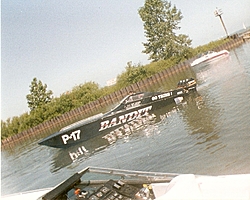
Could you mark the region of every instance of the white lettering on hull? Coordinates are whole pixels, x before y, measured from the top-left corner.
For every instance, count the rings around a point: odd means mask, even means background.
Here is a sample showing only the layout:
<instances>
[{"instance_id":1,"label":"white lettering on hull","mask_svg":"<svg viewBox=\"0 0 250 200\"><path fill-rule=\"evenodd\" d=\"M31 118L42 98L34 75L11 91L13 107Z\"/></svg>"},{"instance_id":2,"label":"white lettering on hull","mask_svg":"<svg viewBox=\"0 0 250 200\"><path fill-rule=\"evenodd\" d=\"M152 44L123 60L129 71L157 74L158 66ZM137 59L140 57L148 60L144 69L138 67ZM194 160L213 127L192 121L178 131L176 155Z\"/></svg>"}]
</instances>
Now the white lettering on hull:
<instances>
[{"instance_id":1,"label":"white lettering on hull","mask_svg":"<svg viewBox=\"0 0 250 200\"><path fill-rule=\"evenodd\" d=\"M63 144L67 144L68 140L73 139L75 141L80 139L80 132L82 131L79 130L75 130L77 131L73 131L70 135L66 134L65 134L61 136L63 143Z\"/></svg>"},{"instance_id":2,"label":"white lettering on hull","mask_svg":"<svg viewBox=\"0 0 250 200\"><path fill-rule=\"evenodd\" d=\"M99 131L103 131L104 130L124 123L129 122L138 118L148 113L148 111L152 109L152 106L149 106L144 108L119 116L120 117L115 117L111 120L106 120L102 122L101 122ZM65 134L61 136L63 143L64 144L66 145L70 139L76 141L81 139L80 136L81 131L79 130L75 130L77 131L74 131L70 134Z\"/></svg>"},{"instance_id":3,"label":"white lettering on hull","mask_svg":"<svg viewBox=\"0 0 250 200\"><path fill-rule=\"evenodd\" d=\"M152 106L150 106L143 108L126 114L124 115L120 115L119 117L115 117L111 120L106 120L102 122L101 122L99 131L103 131L104 130L118 125L123 124L127 122L129 122L138 118L148 113L148 111L152 109Z\"/></svg>"},{"instance_id":4,"label":"white lettering on hull","mask_svg":"<svg viewBox=\"0 0 250 200\"><path fill-rule=\"evenodd\" d=\"M153 96L151 99L152 99L152 101L158 100L172 96L172 92L168 92L166 93L165 93Z\"/></svg>"}]
</instances>

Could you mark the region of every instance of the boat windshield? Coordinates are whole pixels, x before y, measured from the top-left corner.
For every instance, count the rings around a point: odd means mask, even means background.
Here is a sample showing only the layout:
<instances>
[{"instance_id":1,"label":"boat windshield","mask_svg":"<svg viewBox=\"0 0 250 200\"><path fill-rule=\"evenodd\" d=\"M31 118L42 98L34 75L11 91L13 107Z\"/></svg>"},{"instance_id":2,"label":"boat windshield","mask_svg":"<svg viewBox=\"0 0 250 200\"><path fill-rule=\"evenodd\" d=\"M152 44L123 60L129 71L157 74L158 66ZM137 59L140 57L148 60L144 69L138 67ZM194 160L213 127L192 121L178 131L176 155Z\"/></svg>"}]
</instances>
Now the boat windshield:
<instances>
[{"instance_id":1,"label":"boat windshield","mask_svg":"<svg viewBox=\"0 0 250 200\"><path fill-rule=\"evenodd\" d=\"M143 99L144 95L144 93L135 93L137 94L133 94L128 96L124 99L122 103L126 103L139 100Z\"/></svg>"},{"instance_id":2,"label":"boat windshield","mask_svg":"<svg viewBox=\"0 0 250 200\"><path fill-rule=\"evenodd\" d=\"M133 102L137 102L142 100L144 98L145 94L146 93L135 93L130 95L129 95L124 98L120 101L119 105L118 105L114 108L111 110L111 113L115 112L125 109L129 108L128 107L128 106L126 105L131 104L129 107L134 107L132 105ZM134 106L138 104L133 104Z\"/></svg>"}]
</instances>

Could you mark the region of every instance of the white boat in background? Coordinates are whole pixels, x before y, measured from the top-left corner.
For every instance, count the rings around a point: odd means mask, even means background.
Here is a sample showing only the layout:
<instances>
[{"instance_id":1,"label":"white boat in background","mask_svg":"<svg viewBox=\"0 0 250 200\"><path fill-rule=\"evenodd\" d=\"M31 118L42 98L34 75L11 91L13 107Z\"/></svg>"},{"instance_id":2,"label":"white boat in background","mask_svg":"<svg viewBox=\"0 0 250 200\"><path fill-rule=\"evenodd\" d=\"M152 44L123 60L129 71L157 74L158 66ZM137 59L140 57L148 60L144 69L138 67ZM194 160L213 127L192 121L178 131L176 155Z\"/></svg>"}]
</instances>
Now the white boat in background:
<instances>
[{"instance_id":1,"label":"white boat in background","mask_svg":"<svg viewBox=\"0 0 250 200\"><path fill-rule=\"evenodd\" d=\"M244 23L243 24L243 28L246 30L247 29Z\"/></svg>"},{"instance_id":2,"label":"white boat in background","mask_svg":"<svg viewBox=\"0 0 250 200\"><path fill-rule=\"evenodd\" d=\"M200 55L200 57L193 61L191 64L192 67L202 63L214 61L216 59L218 59L229 55L229 52L226 50L222 50L218 52L213 51L209 51L205 53Z\"/></svg>"},{"instance_id":3,"label":"white boat in background","mask_svg":"<svg viewBox=\"0 0 250 200\"><path fill-rule=\"evenodd\" d=\"M88 167L75 174L52 189L41 191L44 194L38 192L30 193L22 193L15 195L0 197L5 200L19 199L60 200L86 199L93 200L130 200L134 199L139 200L170 200L180 199L184 200L191 199L201 200L226 199L246 199L250 200L250 174L215 176L210 176L187 174L178 174L153 172L133 171L129 170L105 168L92 167ZM95 176L88 176L87 173L95 173ZM93 177L90 181L88 177ZM101 179L98 179L98 174Z\"/></svg>"}]
</instances>

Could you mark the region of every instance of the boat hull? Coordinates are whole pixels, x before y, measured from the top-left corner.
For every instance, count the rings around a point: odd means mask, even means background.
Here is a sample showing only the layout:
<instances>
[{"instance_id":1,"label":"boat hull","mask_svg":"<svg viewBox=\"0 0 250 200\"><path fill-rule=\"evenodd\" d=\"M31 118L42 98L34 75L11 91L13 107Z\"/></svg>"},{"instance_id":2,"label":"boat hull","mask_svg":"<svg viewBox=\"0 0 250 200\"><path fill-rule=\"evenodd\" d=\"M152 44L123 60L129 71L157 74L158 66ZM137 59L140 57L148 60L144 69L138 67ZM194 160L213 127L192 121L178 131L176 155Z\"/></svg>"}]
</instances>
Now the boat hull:
<instances>
[{"instance_id":1,"label":"boat hull","mask_svg":"<svg viewBox=\"0 0 250 200\"><path fill-rule=\"evenodd\" d=\"M120 127L128 123L137 119L151 114L156 110L162 107L175 102L173 98L169 98L153 103L146 104L142 106L127 110L127 111L113 115L109 115L105 116L83 126L76 127L66 131L58 132L46 138L39 142L40 145L44 145L52 147L60 148L64 148L68 146L74 145L80 142L86 141L99 135L99 134L111 132Z\"/></svg>"},{"instance_id":2,"label":"boat hull","mask_svg":"<svg viewBox=\"0 0 250 200\"><path fill-rule=\"evenodd\" d=\"M219 59L229 55L229 52L226 50L221 50L223 51L216 52L212 52L205 55L193 61L191 64L192 67L196 66L200 64L209 63L213 61L215 61Z\"/></svg>"},{"instance_id":3,"label":"boat hull","mask_svg":"<svg viewBox=\"0 0 250 200\"><path fill-rule=\"evenodd\" d=\"M196 91L196 83L193 79L190 81L191 85L184 84L181 88L165 92L139 93L128 97L124 100L115 108L109 112L105 114L100 114L87 119L76 123L62 129L58 132L51 135L41 140L38 144L58 148L65 148L79 143L80 142L86 141L99 135L100 134L111 132L118 128L123 126L130 122L151 114L156 110L161 108L169 104L182 101L183 97L187 95L191 91ZM130 101L130 97L135 98Z\"/></svg>"}]
</instances>

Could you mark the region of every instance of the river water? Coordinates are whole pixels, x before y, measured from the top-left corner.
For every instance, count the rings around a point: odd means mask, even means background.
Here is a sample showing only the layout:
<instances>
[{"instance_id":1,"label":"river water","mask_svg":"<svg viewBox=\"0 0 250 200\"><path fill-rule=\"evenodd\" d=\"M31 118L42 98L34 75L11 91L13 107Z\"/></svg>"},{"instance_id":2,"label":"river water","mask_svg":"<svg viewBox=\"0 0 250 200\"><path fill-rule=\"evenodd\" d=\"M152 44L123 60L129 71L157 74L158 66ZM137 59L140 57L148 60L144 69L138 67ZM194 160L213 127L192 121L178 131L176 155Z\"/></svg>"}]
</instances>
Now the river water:
<instances>
[{"instance_id":1,"label":"river water","mask_svg":"<svg viewBox=\"0 0 250 200\"><path fill-rule=\"evenodd\" d=\"M165 85L157 86L159 90L167 90L174 87L179 78L195 77L198 83L197 94L190 95L181 105L170 105L161 109L161 120L156 123L148 123L145 127L119 139L112 144L103 143L98 139L94 139L86 143L64 150L38 145L36 140L26 142L9 149L1 150L1 189L2 195L53 186L57 184L74 173L88 166L110 167L126 169L178 173L188 173L214 175L250 173L250 43L246 43L230 52L230 56L204 66L196 67L192 71L188 70L168 80Z\"/></svg>"}]
</instances>

